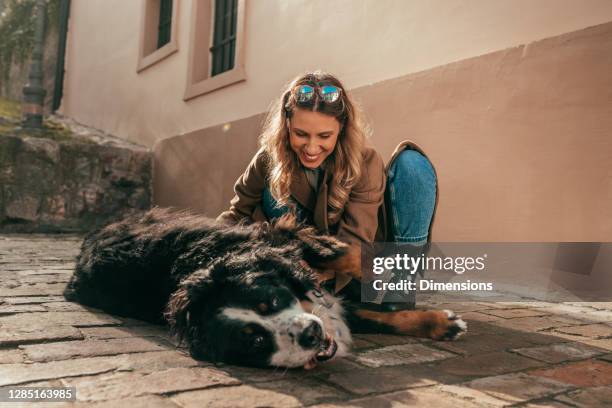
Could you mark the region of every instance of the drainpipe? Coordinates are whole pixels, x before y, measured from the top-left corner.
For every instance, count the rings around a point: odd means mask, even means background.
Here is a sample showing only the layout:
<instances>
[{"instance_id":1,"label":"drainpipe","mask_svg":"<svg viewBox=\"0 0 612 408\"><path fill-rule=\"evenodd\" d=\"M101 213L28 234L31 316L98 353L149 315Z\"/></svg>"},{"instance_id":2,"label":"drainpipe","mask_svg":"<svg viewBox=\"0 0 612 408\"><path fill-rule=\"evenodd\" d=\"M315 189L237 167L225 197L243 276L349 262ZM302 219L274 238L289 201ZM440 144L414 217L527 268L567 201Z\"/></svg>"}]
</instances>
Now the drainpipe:
<instances>
[{"instance_id":1,"label":"drainpipe","mask_svg":"<svg viewBox=\"0 0 612 408\"><path fill-rule=\"evenodd\" d=\"M63 88L65 68L65 58L68 27L68 22L70 14L70 0L60 0L59 9L59 34L57 56L55 75L54 96L53 94L52 111L54 112L60 107L63 94Z\"/></svg>"},{"instance_id":2,"label":"drainpipe","mask_svg":"<svg viewBox=\"0 0 612 408\"><path fill-rule=\"evenodd\" d=\"M24 128L42 129L44 99L46 92L42 84L43 74L42 66L43 62L43 50L46 7L46 0L37 0L36 9L35 43L30 67L29 82L24 86L23 91L24 98L22 106L23 123L22 124Z\"/></svg>"}]
</instances>

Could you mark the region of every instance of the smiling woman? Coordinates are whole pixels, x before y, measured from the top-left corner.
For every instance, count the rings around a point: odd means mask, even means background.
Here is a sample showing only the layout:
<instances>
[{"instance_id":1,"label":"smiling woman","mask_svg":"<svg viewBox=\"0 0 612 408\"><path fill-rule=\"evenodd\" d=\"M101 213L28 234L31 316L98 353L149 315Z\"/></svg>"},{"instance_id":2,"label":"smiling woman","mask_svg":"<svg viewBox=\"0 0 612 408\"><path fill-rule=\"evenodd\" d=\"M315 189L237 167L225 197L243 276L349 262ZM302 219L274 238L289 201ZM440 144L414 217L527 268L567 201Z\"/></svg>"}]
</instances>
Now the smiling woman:
<instances>
[{"instance_id":1,"label":"smiling woman","mask_svg":"<svg viewBox=\"0 0 612 408\"><path fill-rule=\"evenodd\" d=\"M269 113L260 137L261 147L235 185L235 195L228 210L219 215L218 220L234 222L245 218L254 221L270 221L290 211L301 222L315 226L320 233L330 234L351 246L349 253L332 264L316 265L322 279L334 277L337 292L353 279L361 280L361 247L369 248L374 241L397 241L414 243L419 245L427 242L436 201L436 181L434 169L416 145L406 142L399 146L387 172L380 154L366 143L371 134L361 111L339 80L333 75L317 71L299 76L290 83Z\"/></svg>"}]
</instances>

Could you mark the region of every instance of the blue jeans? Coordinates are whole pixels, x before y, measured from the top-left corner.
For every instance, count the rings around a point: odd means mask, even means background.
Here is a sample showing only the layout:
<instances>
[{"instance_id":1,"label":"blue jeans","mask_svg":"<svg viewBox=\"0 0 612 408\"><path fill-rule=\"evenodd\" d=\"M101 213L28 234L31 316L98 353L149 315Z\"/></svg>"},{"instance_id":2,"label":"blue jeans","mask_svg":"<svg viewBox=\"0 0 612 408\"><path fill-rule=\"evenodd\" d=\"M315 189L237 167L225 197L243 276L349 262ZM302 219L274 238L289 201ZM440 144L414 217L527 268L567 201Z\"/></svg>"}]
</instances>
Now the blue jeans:
<instances>
[{"instance_id":1,"label":"blue jeans","mask_svg":"<svg viewBox=\"0 0 612 408\"><path fill-rule=\"evenodd\" d=\"M427 241L430 225L434 210L437 184L434 170L430 162L420 153L414 150L404 150L395 160L387 175L387 190L390 212L393 222L393 231L394 241L400 243L409 243L413 245L422 245ZM268 219L277 218L289 210L285 207L276 207L277 203L266 186L263 192L262 201L262 209ZM298 221L308 221L307 211L296 202Z\"/></svg>"},{"instance_id":2,"label":"blue jeans","mask_svg":"<svg viewBox=\"0 0 612 408\"><path fill-rule=\"evenodd\" d=\"M434 213L436 196L437 182L434 170L430 162L422 154L415 150L404 150L396 159L388 172L387 189L390 210L393 226L394 242L409 243L413 245L421 245L427 242L430 224Z\"/></svg>"}]
</instances>

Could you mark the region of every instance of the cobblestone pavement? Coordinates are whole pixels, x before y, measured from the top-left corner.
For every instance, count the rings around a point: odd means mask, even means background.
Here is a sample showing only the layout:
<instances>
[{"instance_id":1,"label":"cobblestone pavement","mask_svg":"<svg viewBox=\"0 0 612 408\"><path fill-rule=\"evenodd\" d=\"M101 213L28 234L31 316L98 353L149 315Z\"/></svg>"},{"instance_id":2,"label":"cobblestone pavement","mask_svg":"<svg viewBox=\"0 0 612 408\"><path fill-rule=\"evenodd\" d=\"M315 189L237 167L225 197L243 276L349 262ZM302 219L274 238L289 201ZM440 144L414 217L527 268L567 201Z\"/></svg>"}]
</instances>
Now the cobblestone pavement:
<instances>
[{"instance_id":1,"label":"cobblestone pavement","mask_svg":"<svg viewBox=\"0 0 612 408\"><path fill-rule=\"evenodd\" d=\"M77 403L38 403L43 407L61 406L130 407L246 407L257 406L286 407L306 405L321 407L402 407L406 406L467 407L487 406L568 407L612 406L612 303L460 303L432 305L438 308L452 308L469 323L469 334L455 342L438 342L391 335L357 335L354 351L350 357L322 365L313 370L269 370L210 364L192 360L168 335L163 327L152 326L135 320L115 317L65 301L60 294L71 274L81 237L66 235L0 235L0 386L74 386L77 390ZM37 404L11 402L0 405L13 408Z\"/></svg>"}]
</instances>

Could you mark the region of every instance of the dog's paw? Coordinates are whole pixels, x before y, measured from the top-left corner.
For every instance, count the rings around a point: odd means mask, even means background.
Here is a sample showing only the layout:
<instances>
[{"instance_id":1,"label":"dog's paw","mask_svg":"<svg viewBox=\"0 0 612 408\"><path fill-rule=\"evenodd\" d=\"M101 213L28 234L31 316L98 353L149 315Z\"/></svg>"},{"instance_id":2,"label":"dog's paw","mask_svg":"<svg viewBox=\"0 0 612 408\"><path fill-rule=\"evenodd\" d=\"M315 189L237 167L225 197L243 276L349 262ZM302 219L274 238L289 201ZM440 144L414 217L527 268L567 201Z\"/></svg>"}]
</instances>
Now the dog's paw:
<instances>
[{"instance_id":1,"label":"dog's paw","mask_svg":"<svg viewBox=\"0 0 612 408\"><path fill-rule=\"evenodd\" d=\"M450 341L455 340L467 332L467 323L463 320L451 310L441 310L437 327L432 332L432 338L435 340L448 340Z\"/></svg>"}]
</instances>

